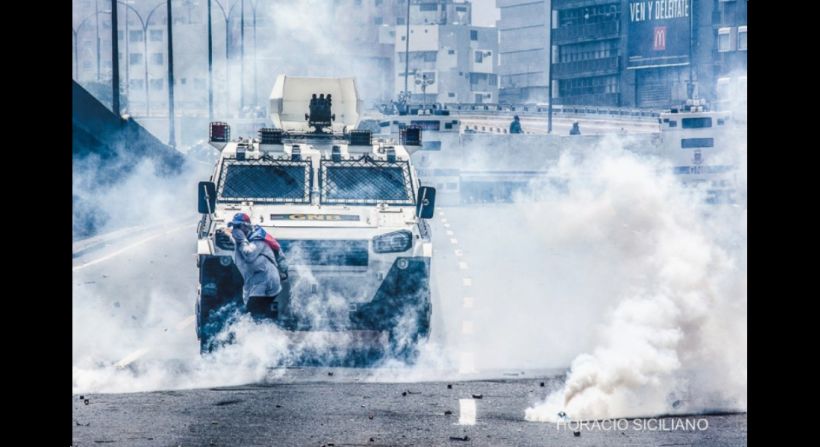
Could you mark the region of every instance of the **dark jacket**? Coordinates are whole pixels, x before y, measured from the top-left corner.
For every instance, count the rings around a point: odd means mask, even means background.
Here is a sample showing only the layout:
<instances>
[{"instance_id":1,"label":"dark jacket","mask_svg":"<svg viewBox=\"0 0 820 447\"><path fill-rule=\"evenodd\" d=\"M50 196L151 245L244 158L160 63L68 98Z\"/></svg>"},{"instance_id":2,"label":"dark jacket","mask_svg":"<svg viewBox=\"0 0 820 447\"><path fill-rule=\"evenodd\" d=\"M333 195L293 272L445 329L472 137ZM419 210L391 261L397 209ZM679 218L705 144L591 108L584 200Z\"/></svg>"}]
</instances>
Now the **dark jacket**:
<instances>
[{"instance_id":1,"label":"dark jacket","mask_svg":"<svg viewBox=\"0 0 820 447\"><path fill-rule=\"evenodd\" d=\"M522 128L519 120L514 120L510 125L509 133L522 133Z\"/></svg>"}]
</instances>

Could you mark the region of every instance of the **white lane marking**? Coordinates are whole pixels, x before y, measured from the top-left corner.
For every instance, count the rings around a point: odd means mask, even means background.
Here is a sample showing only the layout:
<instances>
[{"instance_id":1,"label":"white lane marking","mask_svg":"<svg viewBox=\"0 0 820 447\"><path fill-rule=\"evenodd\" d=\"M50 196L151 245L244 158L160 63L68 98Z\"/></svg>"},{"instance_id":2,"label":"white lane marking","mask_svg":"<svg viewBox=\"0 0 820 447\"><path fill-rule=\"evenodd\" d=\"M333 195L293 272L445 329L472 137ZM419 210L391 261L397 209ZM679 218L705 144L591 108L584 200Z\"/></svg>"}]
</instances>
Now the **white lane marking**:
<instances>
[{"instance_id":1,"label":"white lane marking","mask_svg":"<svg viewBox=\"0 0 820 447\"><path fill-rule=\"evenodd\" d=\"M188 317L176 324L176 329L177 331L181 331L187 327L188 326L195 322L196 318L196 315L191 315Z\"/></svg>"},{"instance_id":2,"label":"white lane marking","mask_svg":"<svg viewBox=\"0 0 820 447\"><path fill-rule=\"evenodd\" d=\"M447 219L445 218L443 218L441 219L442 223L447 223Z\"/></svg>"},{"instance_id":3,"label":"white lane marking","mask_svg":"<svg viewBox=\"0 0 820 447\"><path fill-rule=\"evenodd\" d=\"M123 368L141 357L150 350L146 348L141 348L129 354L114 365L118 368Z\"/></svg>"},{"instance_id":4,"label":"white lane marking","mask_svg":"<svg viewBox=\"0 0 820 447\"><path fill-rule=\"evenodd\" d=\"M476 372L475 365L474 356L472 352L463 352L460 354L459 369L459 374L468 374Z\"/></svg>"},{"instance_id":5,"label":"white lane marking","mask_svg":"<svg viewBox=\"0 0 820 447\"><path fill-rule=\"evenodd\" d=\"M465 262L459 262L459 268L462 270L467 270L468 268L468 264Z\"/></svg>"},{"instance_id":6,"label":"white lane marking","mask_svg":"<svg viewBox=\"0 0 820 447\"><path fill-rule=\"evenodd\" d=\"M474 332L474 325L472 321L462 321L462 334L467 335L472 335Z\"/></svg>"},{"instance_id":7,"label":"white lane marking","mask_svg":"<svg viewBox=\"0 0 820 447\"><path fill-rule=\"evenodd\" d=\"M115 363L115 367L121 369L127 366L147 354L152 349L148 348L140 348L126 356L117 362ZM176 324L175 327L179 333L196 320L196 315L190 315Z\"/></svg>"},{"instance_id":8,"label":"white lane marking","mask_svg":"<svg viewBox=\"0 0 820 447\"><path fill-rule=\"evenodd\" d=\"M469 296L463 298L463 307L466 308L473 308L474 306L474 297Z\"/></svg>"},{"instance_id":9,"label":"white lane marking","mask_svg":"<svg viewBox=\"0 0 820 447\"><path fill-rule=\"evenodd\" d=\"M472 285L472 279L470 278L463 278L463 285L466 287L471 287Z\"/></svg>"},{"instance_id":10,"label":"white lane marking","mask_svg":"<svg viewBox=\"0 0 820 447\"><path fill-rule=\"evenodd\" d=\"M444 210L440 210L439 213L441 216L445 216L446 214Z\"/></svg>"},{"instance_id":11,"label":"white lane marking","mask_svg":"<svg viewBox=\"0 0 820 447\"><path fill-rule=\"evenodd\" d=\"M476 421L476 403L474 399L459 399L459 403L460 411L459 420L458 425L475 425Z\"/></svg>"},{"instance_id":12,"label":"white lane marking","mask_svg":"<svg viewBox=\"0 0 820 447\"><path fill-rule=\"evenodd\" d=\"M463 256L463 251L459 249L455 249L454 252L457 257L459 257Z\"/></svg>"},{"instance_id":13,"label":"white lane marking","mask_svg":"<svg viewBox=\"0 0 820 447\"><path fill-rule=\"evenodd\" d=\"M447 230L446 233L449 236L453 236L454 234L455 233L451 230Z\"/></svg>"},{"instance_id":14,"label":"white lane marking","mask_svg":"<svg viewBox=\"0 0 820 447\"><path fill-rule=\"evenodd\" d=\"M133 243L107 255L77 266L73 267L72 271L77 271L84 268L110 259L122 253L156 238L173 233L181 229L191 227L190 223L180 226L164 232L158 233Z\"/></svg>"},{"instance_id":15,"label":"white lane marking","mask_svg":"<svg viewBox=\"0 0 820 447\"><path fill-rule=\"evenodd\" d=\"M450 224L448 223L444 223L444 227L446 228L450 228Z\"/></svg>"},{"instance_id":16,"label":"white lane marking","mask_svg":"<svg viewBox=\"0 0 820 447\"><path fill-rule=\"evenodd\" d=\"M451 244L458 244L458 240L454 238L451 238L450 240Z\"/></svg>"}]
</instances>

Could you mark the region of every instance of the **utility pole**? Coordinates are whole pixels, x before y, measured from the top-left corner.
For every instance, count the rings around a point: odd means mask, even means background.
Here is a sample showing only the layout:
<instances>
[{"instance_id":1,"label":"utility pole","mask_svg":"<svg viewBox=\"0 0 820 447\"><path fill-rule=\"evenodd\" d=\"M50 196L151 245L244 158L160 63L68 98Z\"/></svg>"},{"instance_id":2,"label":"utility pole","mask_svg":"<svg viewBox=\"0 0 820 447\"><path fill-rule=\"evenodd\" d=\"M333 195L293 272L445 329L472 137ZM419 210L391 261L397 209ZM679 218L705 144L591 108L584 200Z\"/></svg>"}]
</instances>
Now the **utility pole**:
<instances>
[{"instance_id":1,"label":"utility pole","mask_svg":"<svg viewBox=\"0 0 820 447\"><path fill-rule=\"evenodd\" d=\"M410 20L410 1L412 0L407 0L407 12L406 19L405 54L405 63L404 86L404 90L406 97L407 95L406 101L410 102L409 101L408 77L409 75L409 60Z\"/></svg>"},{"instance_id":2,"label":"utility pole","mask_svg":"<svg viewBox=\"0 0 820 447\"><path fill-rule=\"evenodd\" d=\"M240 69L240 115L244 107L244 63L245 65L244 50L244 0L240 0Z\"/></svg>"},{"instance_id":3,"label":"utility pole","mask_svg":"<svg viewBox=\"0 0 820 447\"><path fill-rule=\"evenodd\" d=\"M169 106L169 144L173 149L175 146L175 123L174 100L174 87L173 64L172 24L173 22L172 15L171 0L166 0L167 10L167 23L168 59L168 90L169 94L168 98Z\"/></svg>"},{"instance_id":4,"label":"utility pole","mask_svg":"<svg viewBox=\"0 0 820 447\"><path fill-rule=\"evenodd\" d=\"M552 133L553 98L552 62L553 60L553 12L552 1L550 1L550 8L548 22L549 33L548 70L548 130L547 128L548 134Z\"/></svg>"},{"instance_id":5,"label":"utility pole","mask_svg":"<svg viewBox=\"0 0 820 447\"><path fill-rule=\"evenodd\" d=\"M97 82L101 82L101 62L100 51L99 16L99 11L98 0L95 0L95 10L96 32L96 62Z\"/></svg>"},{"instance_id":6,"label":"utility pole","mask_svg":"<svg viewBox=\"0 0 820 447\"><path fill-rule=\"evenodd\" d=\"M208 31L208 96L209 118L209 122L213 122L214 119L213 114L213 55L212 26L211 4L212 0L208 0L207 3Z\"/></svg>"},{"instance_id":7,"label":"utility pole","mask_svg":"<svg viewBox=\"0 0 820 447\"><path fill-rule=\"evenodd\" d=\"M121 113L120 102L119 62L118 39L118 9L117 0L111 0L112 42L112 111L119 117Z\"/></svg>"}]
</instances>

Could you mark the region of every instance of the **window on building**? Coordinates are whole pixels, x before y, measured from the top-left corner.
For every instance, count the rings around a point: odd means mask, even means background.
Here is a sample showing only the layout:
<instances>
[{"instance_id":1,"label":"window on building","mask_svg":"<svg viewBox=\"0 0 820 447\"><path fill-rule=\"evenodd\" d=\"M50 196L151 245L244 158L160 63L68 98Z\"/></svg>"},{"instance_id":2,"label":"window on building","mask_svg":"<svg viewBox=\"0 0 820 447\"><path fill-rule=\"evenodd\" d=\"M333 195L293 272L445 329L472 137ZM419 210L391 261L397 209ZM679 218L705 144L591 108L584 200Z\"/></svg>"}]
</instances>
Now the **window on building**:
<instances>
[{"instance_id":1,"label":"window on building","mask_svg":"<svg viewBox=\"0 0 820 447\"><path fill-rule=\"evenodd\" d=\"M422 57L424 62L435 62L437 58L437 52L433 51L422 52Z\"/></svg>"},{"instance_id":2,"label":"window on building","mask_svg":"<svg viewBox=\"0 0 820 447\"><path fill-rule=\"evenodd\" d=\"M399 25L403 25L405 24L405 20L404 17L397 17L396 20L396 24Z\"/></svg>"},{"instance_id":3,"label":"window on building","mask_svg":"<svg viewBox=\"0 0 820 447\"><path fill-rule=\"evenodd\" d=\"M377 25L382 25L383 23L383 17L375 17L374 20L374 24Z\"/></svg>"},{"instance_id":4,"label":"window on building","mask_svg":"<svg viewBox=\"0 0 820 447\"><path fill-rule=\"evenodd\" d=\"M712 117L699 117L695 118L682 118L682 128L708 128L712 127Z\"/></svg>"},{"instance_id":5,"label":"window on building","mask_svg":"<svg viewBox=\"0 0 820 447\"><path fill-rule=\"evenodd\" d=\"M143 39L143 31L139 30L133 30L129 31L129 40L132 41L142 41Z\"/></svg>"},{"instance_id":6,"label":"window on building","mask_svg":"<svg viewBox=\"0 0 820 447\"><path fill-rule=\"evenodd\" d=\"M129 63L132 65L138 65L143 63L142 58L142 54L140 53L130 53L129 56Z\"/></svg>"},{"instance_id":7,"label":"window on building","mask_svg":"<svg viewBox=\"0 0 820 447\"><path fill-rule=\"evenodd\" d=\"M124 35L124 32L122 31L118 31L118 40L122 40Z\"/></svg>"},{"instance_id":8,"label":"window on building","mask_svg":"<svg viewBox=\"0 0 820 447\"><path fill-rule=\"evenodd\" d=\"M383 1L384 0L375 0L374 3L375 6L379 6L382 5Z\"/></svg>"},{"instance_id":9,"label":"window on building","mask_svg":"<svg viewBox=\"0 0 820 447\"><path fill-rule=\"evenodd\" d=\"M727 52L732 51L731 27L727 27L723 28L718 28L718 52Z\"/></svg>"},{"instance_id":10,"label":"window on building","mask_svg":"<svg viewBox=\"0 0 820 447\"><path fill-rule=\"evenodd\" d=\"M476 30L470 30L470 39L474 41L477 40L478 40L478 31Z\"/></svg>"},{"instance_id":11,"label":"window on building","mask_svg":"<svg viewBox=\"0 0 820 447\"><path fill-rule=\"evenodd\" d=\"M497 83L497 75L495 74L489 74L488 77L488 84L492 86L495 86Z\"/></svg>"},{"instance_id":12,"label":"window on building","mask_svg":"<svg viewBox=\"0 0 820 447\"><path fill-rule=\"evenodd\" d=\"M156 52L151 54L151 58L152 64L157 65L163 65L164 63L164 54L162 53Z\"/></svg>"},{"instance_id":13,"label":"window on building","mask_svg":"<svg viewBox=\"0 0 820 447\"><path fill-rule=\"evenodd\" d=\"M150 40L154 42L161 42L163 39L163 31L161 30L150 30Z\"/></svg>"},{"instance_id":14,"label":"window on building","mask_svg":"<svg viewBox=\"0 0 820 447\"><path fill-rule=\"evenodd\" d=\"M207 87L206 82L204 78L195 78L194 81L194 87L198 90L203 90Z\"/></svg>"},{"instance_id":15,"label":"window on building","mask_svg":"<svg viewBox=\"0 0 820 447\"><path fill-rule=\"evenodd\" d=\"M485 54L481 51L475 51L474 53L474 57L475 63L482 63L483 61L483 54Z\"/></svg>"},{"instance_id":16,"label":"window on building","mask_svg":"<svg viewBox=\"0 0 820 447\"><path fill-rule=\"evenodd\" d=\"M438 4L436 3L420 3L419 6L420 11L437 11L438 9Z\"/></svg>"},{"instance_id":17,"label":"window on building","mask_svg":"<svg viewBox=\"0 0 820 447\"><path fill-rule=\"evenodd\" d=\"M448 52L449 55L451 55L455 54L455 50L451 49L449 49Z\"/></svg>"},{"instance_id":18,"label":"window on building","mask_svg":"<svg viewBox=\"0 0 820 447\"><path fill-rule=\"evenodd\" d=\"M150 82L150 86L151 90L158 91L159 91L163 90L164 86L164 79L151 79Z\"/></svg>"},{"instance_id":19,"label":"window on building","mask_svg":"<svg viewBox=\"0 0 820 447\"><path fill-rule=\"evenodd\" d=\"M739 51L747 51L747 26L739 26L738 29L738 41L737 46Z\"/></svg>"},{"instance_id":20,"label":"window on building","mask_svg":"<svg viewBox=\"0 0 820 447\"><path fill-rule=\"evenodd\" d=\"M185 78L181 78L180 82L182 85L186 85L187 83L187 79Z\"/></svg>"},{"instance_id":21,"label":"window on building","mask_svg":"<svg viewBox=\"0 0 820 447\"><path fill-rule=\"evenodd\" d=\"M143 79L131 79L130 82L130 88L133 90L142 90L144 87L144 83Z\"/></svg>"}]
</instances>

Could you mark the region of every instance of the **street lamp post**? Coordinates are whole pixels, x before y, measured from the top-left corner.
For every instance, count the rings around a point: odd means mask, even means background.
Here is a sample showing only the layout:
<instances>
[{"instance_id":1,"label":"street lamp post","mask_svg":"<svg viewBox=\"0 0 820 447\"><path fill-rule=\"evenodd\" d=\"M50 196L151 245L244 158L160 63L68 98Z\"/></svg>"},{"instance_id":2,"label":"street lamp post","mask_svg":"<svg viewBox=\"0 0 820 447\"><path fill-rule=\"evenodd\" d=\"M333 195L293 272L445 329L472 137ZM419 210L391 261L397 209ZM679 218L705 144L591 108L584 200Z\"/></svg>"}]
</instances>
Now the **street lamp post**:
<instances>
[{"instance_id":1,"label":"street lamp post","mask_svg":"<svg viewBox=\"0 0 820 447\"><path fill-rule=\"evenodd\" d=\"M213 111L213 61L212 22L211 0L208 0L207 4L208 32L208 100L209 122L214 122Z\"/></svg>"},{"instance_id":2,"label":"street lamp post","mask_svg":"<svg viewBox=\"0 0 820 447\"><path fill-rule=\"evenodd\" d=\"M98 4L98 0L95 0L95 9L96 31L96 62L97 78L97 82L101 82L100 63L100 46L99 23L99 13L100 13Z\"/></svg>"},{"instance_id":3,"label":"street lamp post","mask_svg":"<svg viewBox=\"0 0 820 447\"><path fill-rule=\"evenodd\" d=\"M167 10L167 31L168 53L168 83L169 129L169 144L172 148L176 146L175 130L174 93L173 60L172 21L172 13L171 0L166 0Z\"/></svg>"},{"instance_id":4,"label":"street lamp post","mask_svg":"<svg viewBox=\"0 0 820 447\"><path fill-rule=\"evenodd\" d=\"M119 117L121 113L120 102L119 62L118 21L118 11L117 0L111 0L112 55L112 111Z\"/></svg>"},{"instance_id":5,"label":"street lamp post","mask_svg":"<svg viewBox=\"0 0 820 447\"><path fill-rule=\"evenodd\" d=\"M79 77L78 72L78 42L79 34L82 28L89 19L94 18L102 12L96 11L94 13L88 16L81 20L77 27L72 29L73 33L74 41L74 55L75 69L75 73L74 77L77 78Z\"/></svg>"},{"instance_id":6,"label":"street lamp post","mask_svg":"<svg viewBox=\"0 0 820 447\"><path fill-rule=\"evenodd\" d=\"M225 106L226 116L229 112L230 108L230 78L229 55L230 33L230 19L234 8L238 2L234 2L234 3L227 12L218 0L215 0L217 5L222 13L225 21L225 35L226 39L225 46L225 55L226 87L226 102Z\"/></svg>"},{"instance_id":7,"label":"street lamp post","mask_svg":"<svg viewBox=\"0 0 820 447\"><path fill-rule=\"evenodd\" d=\"M553 99L552 63L553 57L553 13L552 2L549 2L550 6L548 22L549 41L548 62L548 126L547 133L552 134Z\"/></svg>"},{"instance_id":8,"label":"street lamp post","mask_svg":"<svg viewBox=\"0 0 820 447\"><path fill-rule=\"evenodd\" d=\"M257 82L257 58L256 17L256 11L257 1L255 1L250 5L252 5L253 37L254 56L253 63L253 78L254 108L258 107Z\"/></svg>"},{"instance_id":9,"label":"street lamp post","mask_svg":"<svg viewBox=\"0 0 820 447\"><path fill-rule=\"evenodd\" d=\"M245 64L244 49L244 0L240 0L240 69L240 114L244 108L244 68Z\"/></svg>"},{"instance_id":10,"label":"street lamp post","mask_svg":"<svg viewBox=\"0 0 820 447\"><path fill-rule=\"evenodd\" d=\"M128 4L122 1L118 2L125 6L135 14L139 20L143 31L143 44L144 80L144 88L146 105L145 109L146 111L145 115L150 117L150 98L148 72L148 27L150 23L150 19L155 11L161 6L166 3L162 2L154 6L149 12L145 20L144 20L137 10ZM130 65L130 60L126 62Z\"/></svg>"},{"instance_id":11,"label":"street lamp post","mask_svg":"<svg viewBox=\"0 0 820 447\"><path fill-rule=\"evenodd\" d=\"M408 102L409 100L408 80L409 74L409 51L410 29L410 0L407 0L407 12L405 21L406 21L405 49L405 60L404 87L405 95L408 96Z\"/></svg>"}]
</instances>

